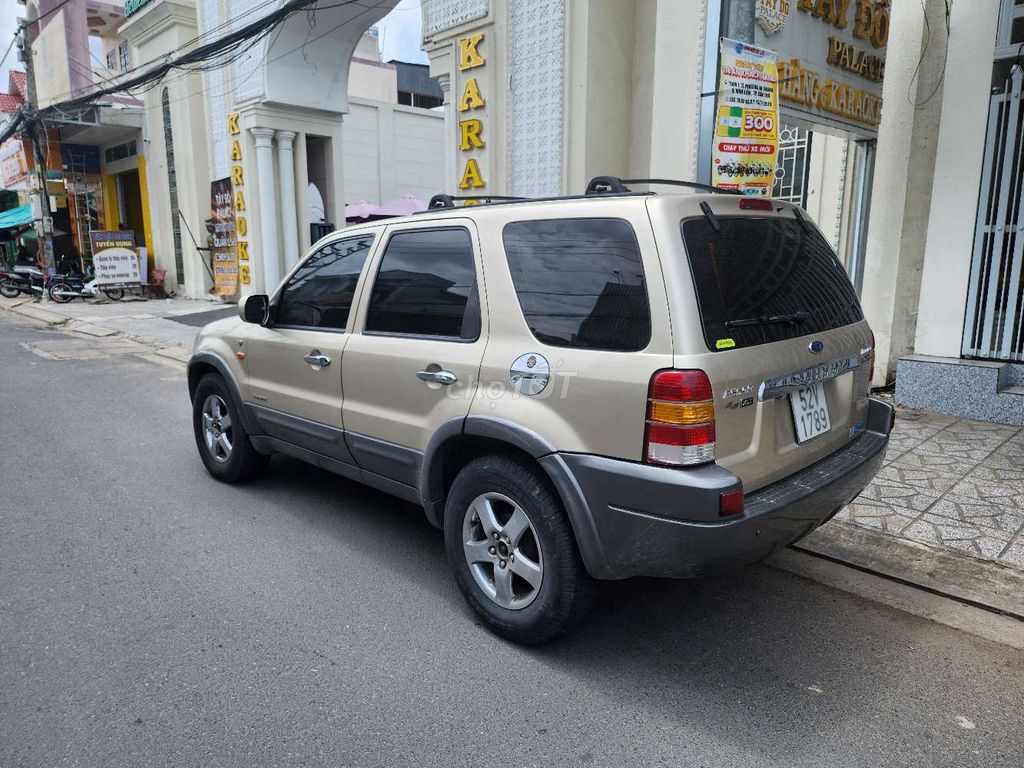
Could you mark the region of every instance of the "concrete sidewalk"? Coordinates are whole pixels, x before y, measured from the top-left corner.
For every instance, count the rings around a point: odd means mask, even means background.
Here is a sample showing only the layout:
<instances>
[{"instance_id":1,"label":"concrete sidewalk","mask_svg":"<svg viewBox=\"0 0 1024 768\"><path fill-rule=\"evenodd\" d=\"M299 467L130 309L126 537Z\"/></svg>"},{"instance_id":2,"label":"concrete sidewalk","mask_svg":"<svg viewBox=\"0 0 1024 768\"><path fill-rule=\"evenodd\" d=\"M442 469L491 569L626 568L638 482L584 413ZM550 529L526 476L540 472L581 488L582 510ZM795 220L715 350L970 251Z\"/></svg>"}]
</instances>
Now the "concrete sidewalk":
<instances>
[{"instance_id":1,"label":"concrete sidewalk","mask_svg":"<svg viewBox=\"0 0 1024 768\"><path fill-rule=\"evenodd\" d=\"M208 300L192 300L177 298L144 300L129 298L119 301L74 301L64 304L38 301L30 298L7 299L0 297L0 310L4 309L54 325L60 324L65 330L96 336L105 336L115 333L122 334L133 340L153 347L160 354L186 363L198 332L205 323L237 312L236 306Z\"/></svg>"},{"instance_id":2,"label":"concrete sidewalk","mask_svg":"<svg viewBox=\"0 0 1024 768\"><path fill-rule=\"evenodd\" d=\"M974 421L900 408L883 469L857 500L796 546L801 550L1024 618L1024 428ZM186 363L199 328L204 323L233 313L236 307L215 302L176 299L95 303L73 302L64 305L0 298L0 307L79 334L98 337L120 334L150 347L157 354Z\"/></svg>"}]
</instances>

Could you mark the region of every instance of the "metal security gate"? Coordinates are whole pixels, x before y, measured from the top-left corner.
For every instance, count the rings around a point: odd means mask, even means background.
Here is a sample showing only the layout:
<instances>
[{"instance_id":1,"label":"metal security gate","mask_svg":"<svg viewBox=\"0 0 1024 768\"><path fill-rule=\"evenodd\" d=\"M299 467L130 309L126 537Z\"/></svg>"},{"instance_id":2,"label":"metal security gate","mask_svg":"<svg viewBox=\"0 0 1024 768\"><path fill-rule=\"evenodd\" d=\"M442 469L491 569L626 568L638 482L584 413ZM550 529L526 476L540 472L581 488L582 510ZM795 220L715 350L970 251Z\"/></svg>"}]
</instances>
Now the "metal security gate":
<instances>
[{"instance_id":1,"label":"metal security gate","mask_svg":"<svg viewBox=\"0 0 1024 768\"><path fill-rule=\"evenodd\" d=\"M1021 207L1024 188L1024 101L1021 96L1024 71L1020 66L1015 66L1002 91L993 94L990 101L988 125L962 351L965 356L1010 361L1024 361L1024 279L1021 274L1024 257L1024 212Z\"/></svg>"}]
</instances>

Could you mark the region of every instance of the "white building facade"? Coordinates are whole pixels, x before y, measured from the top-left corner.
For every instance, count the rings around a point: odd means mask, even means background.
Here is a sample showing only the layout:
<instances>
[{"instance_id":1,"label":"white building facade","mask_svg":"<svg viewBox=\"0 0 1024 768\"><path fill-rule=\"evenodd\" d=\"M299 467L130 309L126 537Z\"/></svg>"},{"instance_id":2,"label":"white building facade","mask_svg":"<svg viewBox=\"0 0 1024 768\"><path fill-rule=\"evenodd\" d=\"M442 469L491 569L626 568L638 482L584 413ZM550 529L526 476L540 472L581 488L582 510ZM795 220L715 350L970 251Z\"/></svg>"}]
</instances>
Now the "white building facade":
<instances>
[{"instance_id":1,"label":"white building facade","mask_svg":"<svg viewBox=\"0 0 1024 768\"><path fill-rule=\"evenodd\" d=\"M272 291L319 235L345 224L345 205L362 199L381 204L405 194L432 195L443 187L443 114L397 103L394 71L379 61L375 39L365 34L398 0L367 0L361 3L329 4L314 13L294 13L269 33L223 56L202 72L174 73L146 93L146 136L151 200L163 202L153 208L154 251L158 265L168 269L167 287L194 299L211 295L215 268L204 250L212 207L211 183L230 179L238 245L238 295ZM137 3L120 33L134 45L139 62L156 61L230 34L284 5L248 0L153 0Z\"/></svg>"}]
</instances>

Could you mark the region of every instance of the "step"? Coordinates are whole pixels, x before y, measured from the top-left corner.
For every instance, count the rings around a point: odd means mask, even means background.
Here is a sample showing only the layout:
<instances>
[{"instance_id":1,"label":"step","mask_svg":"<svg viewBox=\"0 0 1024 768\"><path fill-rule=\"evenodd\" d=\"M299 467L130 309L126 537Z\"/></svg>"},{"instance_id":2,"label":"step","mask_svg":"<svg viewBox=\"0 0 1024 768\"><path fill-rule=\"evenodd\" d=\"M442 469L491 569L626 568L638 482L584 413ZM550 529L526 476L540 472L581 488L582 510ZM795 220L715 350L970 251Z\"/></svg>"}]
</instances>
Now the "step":
<instances>
[{"instance_id":1,"label":"step","mask_svg":"<svg viewBox=\"0 0 1024 768\"><path fill-rule=\"evenodd\" d=\"M1024 386L1007 386L998 390L998 394L1003 395L1012 395L1024 397Z\"/></svg>"}]
</instances>

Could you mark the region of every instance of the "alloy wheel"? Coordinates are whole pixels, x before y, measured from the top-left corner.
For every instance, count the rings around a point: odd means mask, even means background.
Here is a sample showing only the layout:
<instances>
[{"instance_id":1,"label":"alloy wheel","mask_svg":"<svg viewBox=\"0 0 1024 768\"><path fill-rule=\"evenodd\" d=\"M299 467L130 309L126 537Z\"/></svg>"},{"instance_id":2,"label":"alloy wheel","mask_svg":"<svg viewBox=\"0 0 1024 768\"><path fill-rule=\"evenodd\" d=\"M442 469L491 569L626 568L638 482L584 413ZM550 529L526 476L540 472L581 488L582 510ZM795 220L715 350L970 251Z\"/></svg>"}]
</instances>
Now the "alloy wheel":
<instances>
[{"instance_id":1,"label":"alloy wheel","mask_svg":"<svg viewBox=\"0 0 1024 768\"><path fill-rule=\"evenodd\" d=\"M208 451L215 461L223 463L230 459L233 443L233 431L231 418L224 400L218 394L211 394L205 400L202 409L202 422L204 441Z\"/></svg>"},{"instance_id":2,"label":"alloy wheel","mask_svg":"<svg viewBox=\"0 0 1024 768\"><path fill-rule=\"evenodd\" d=\"M543 559L537 534L526 512L510 498L497 492L487 492L473 500L465 513L463 525L463 549L471 573L478 586L494 602L505 609L520 610L531 604L538 595L543 579Z\"/></svg>"}]
</instances>

